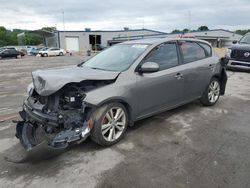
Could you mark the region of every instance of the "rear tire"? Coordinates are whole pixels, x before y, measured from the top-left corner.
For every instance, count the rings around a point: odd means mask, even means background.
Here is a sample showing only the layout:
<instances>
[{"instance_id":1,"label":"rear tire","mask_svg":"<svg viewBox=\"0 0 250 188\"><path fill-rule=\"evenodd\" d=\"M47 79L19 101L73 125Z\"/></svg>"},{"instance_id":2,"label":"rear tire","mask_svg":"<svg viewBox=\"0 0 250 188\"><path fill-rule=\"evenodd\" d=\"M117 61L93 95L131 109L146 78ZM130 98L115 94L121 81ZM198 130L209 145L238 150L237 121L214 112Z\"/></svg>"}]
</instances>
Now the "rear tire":
<instances>
[{"instance_id":1,"label":"rear tire","mask_svg":"<svg viewBox=\"0 0 250 188\"><path fill-rule=\"evenodd\" d=\"M114 103L109 103L101 107L94 113L92 117L94 121L94 126L91 131L91 139L98 144L102 146L110 146L115 144L119 142L124 136L127 128L128 122L128 114L126 109L122 104L117 102L112 102Z\"/></svg>"},{"instance_id":2,"label":"rear tire","mask_svg":"<svg viewBox=\"0 0 250 188\"><path fill-rule=\"evenodd\" d=\"M220 95L220 91L221 87L220 81L216 78L212 78L208 86L204 92L200 100L201 103L205 106L212 106L216 104L219 99Z\"/></svg>"}]
</instances>

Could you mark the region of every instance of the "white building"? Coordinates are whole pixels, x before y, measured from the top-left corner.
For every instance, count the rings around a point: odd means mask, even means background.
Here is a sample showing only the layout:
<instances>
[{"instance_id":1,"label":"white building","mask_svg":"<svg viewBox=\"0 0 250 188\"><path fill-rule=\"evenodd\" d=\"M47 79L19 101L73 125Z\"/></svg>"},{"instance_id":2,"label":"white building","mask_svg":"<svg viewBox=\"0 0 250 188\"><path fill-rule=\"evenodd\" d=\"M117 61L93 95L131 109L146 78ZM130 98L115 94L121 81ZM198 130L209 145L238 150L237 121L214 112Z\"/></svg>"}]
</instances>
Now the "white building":
<instances>
[{"instance_id":1,"label":"white building","mask_svg":"<svg viewBox=\"0 0 250 188\"><path fill-rule=\"evenodd\" d=\"M45 36L45 44L48 46L56 46L72 52L85 52L88 50L98 50L100 46L105 47L118 43L123 42L129 40L133 40L145 38L160 37L160 38L167 37L193 37L205 40L211 43L213 47L228 47L232 45L232 41L236 40L238 41L242 36L233 32L227 30L221 29L185 33L175 34L164 33L164 32L146 29L130 30L125 28L124 30L112 31L93 31L89 30L81 31L58 31L55 33L43 33L43 36Z\"/></svg>"},{"instance_id":2,"label":"white building","mask_svg":"<svg viewBox=\"0 0 250 188\"><path fill-rule=\"evenodd\" d=\"M186 33L182 33L172 34L173 33L167 34L159 34L144 36L131 36L130 39L131 40L146 38L162 37L160 38L169 37L173 38L180 37L192 37L208 41L213 47L219 47L219 48L223 47L227 47L231 46L233 41L235 40L239 41L241 38L243 36L230 31L222 29L216 29L214 30L202 31L198 31ZM128 39L125 37L114 37L112 41L113 42L118 41L120 42L125 41Z\"/></svg>"},{"instance_id":3,"label":"white building","mask_svg":"<svg viewBox=\"0 0 250 188\"><path fill-rule=\"evenodd\" d=\"M79 52L80 51L94 50L99 48L99 46L106 47L111 45L114 44L109 42L115 38L123 37L127 39L125 40L130 40L130 37L137 36L145 36L152 35L167 34L163 32L146 29L142 29L134 30L124 29L126 30L112 31L92 31L88 30L82 31L59 31L56 33L57 41L57 46L66 50L71 51Z\"/></svg>"},{"instance_id":4,"label":"white building","mask_svg":"<svg viewBox=\"0 0 250 188\"><path fill-rule=\"evenodd\" d=\"M237 41L241 39L242 35L240 35L230 31L222 29L214 29L216 30L203 31L199 31L195 32L185 33L184 36L193 36L196 38L200 39L205 40L211 43L213 47L227 47L231 46L233 41L236 40L238 40ZM174 35L169 35L172 36Z\"/></svg>"}]
</instances>

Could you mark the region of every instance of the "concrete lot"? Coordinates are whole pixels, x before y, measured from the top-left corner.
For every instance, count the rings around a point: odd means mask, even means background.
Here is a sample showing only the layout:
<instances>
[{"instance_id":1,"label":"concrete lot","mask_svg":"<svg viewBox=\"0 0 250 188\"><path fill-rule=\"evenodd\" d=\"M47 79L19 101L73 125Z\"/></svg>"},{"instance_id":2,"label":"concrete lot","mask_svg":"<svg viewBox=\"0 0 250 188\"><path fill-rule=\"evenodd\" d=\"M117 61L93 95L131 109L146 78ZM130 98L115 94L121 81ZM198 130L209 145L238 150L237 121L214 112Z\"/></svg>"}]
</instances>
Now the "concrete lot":
<instances>
[{"instance_id":1,"label":"concrete lot","mask_svg":"<svg viewBox=\"0 0 250 188\"><path fill-rule=\"evenodd\" d=\"M197 101L171 111L163 113L136 123L134 127L128 129L126 137L118 144L109 148L102 148L88 140L80 145L71 148L53 159L21 164L16 164L4 161L4 157L8 155L19 155L19 141L14 137L15 131L15 124L9 119L16 118L16 113L20 108L26 89L27 84L31 82L30 72L34 70L76 64L85 58L77 56L70 57L33 58L2 60L0 62L0 117L1 121L0 126L0 187L110 187L188 187L192 188L209 187L238 187L245 188L250 187L250 88L250 73L244 73L228 72L229 78L226 94L215 107L203 107Z\"/></svg>"}]
</instances>

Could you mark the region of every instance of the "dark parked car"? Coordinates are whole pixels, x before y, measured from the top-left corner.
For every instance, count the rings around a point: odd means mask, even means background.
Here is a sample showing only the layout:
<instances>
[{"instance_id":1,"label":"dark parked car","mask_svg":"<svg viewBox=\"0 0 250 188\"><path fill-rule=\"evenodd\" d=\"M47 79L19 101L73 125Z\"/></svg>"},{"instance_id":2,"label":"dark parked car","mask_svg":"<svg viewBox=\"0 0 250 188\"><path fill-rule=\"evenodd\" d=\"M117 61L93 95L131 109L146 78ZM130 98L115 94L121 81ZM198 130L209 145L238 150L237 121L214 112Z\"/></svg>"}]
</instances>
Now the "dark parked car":
<instances>
[{"instance_id":1,"label":"dark parked car","mask_svg":"<svg viewBox=\"0 0 250 188\"><path fill-rule=\"evenodd\" d=\"M18 58L18 56L21 56L25 55L21 52L16 50L17 49L11 48L3 48L0 52L0 59L5 58L9 58L13 57Z\"/></svg>"},{"instance_id":2,"label":"dark parked car","mask_svg":"<svg viewBox=\"0 0 250 188\"><path fill-rule=\"evenodd\" d=\"M227 53L226 55L227 61L228 59L227 67L230 69L237 69L246 70L250 70L250 33L248 33L244 36L243 36L239 42L235 41L233 43L235 44L230 48L229 48Z\"/></svg>"},{"instance_id":3,"label":"dark parked car","mask_svg":"<svg viewBox=\"0 0 250 188\"><path fill-rule=\"evenodd\" d=\"M16 128L18 137L25 148L30 150L44 142L45 139L50 147L59 148L64 148L73 143L79 143L85 140L89 136L97 143L104 146L109 146L114 144L121 140L125 133L128 126L132 126L137 121L156 114L163 111L172 109L190 102L199 99L203 105L210 106L214 105L219 99L220 95L224 95L227 79L227 75L219 57L214 52L210 44L204 41L195 39L143 39L145 40L131 41L113 46L98 54L86 62L79 65L61 69L49 70L39 70L32 73L33 83L29 85L28 90L29 95L23 105L23 109L20 113L23 120L18 123Z\"/></svg>"}]
</instances>

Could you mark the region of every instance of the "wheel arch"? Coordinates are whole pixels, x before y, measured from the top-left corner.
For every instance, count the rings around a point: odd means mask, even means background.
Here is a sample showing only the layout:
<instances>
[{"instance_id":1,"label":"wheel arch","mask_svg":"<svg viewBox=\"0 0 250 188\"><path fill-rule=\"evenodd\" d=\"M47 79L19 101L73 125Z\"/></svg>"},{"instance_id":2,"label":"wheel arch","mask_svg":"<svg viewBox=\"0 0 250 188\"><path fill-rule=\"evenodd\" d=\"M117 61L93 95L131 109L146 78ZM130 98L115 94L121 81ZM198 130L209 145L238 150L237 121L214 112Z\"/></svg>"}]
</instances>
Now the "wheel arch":
<instances>
[{"instance_id":1,"label":"wheel arch","mask_svg":"<svg viewBox=\"0 0 250 188\"><path fill-rule=\"evenodd\" d=\"M99 107L109 103L116 102L121 103L125 108L127 110L129 123L128 125L131 126L133 126L134 122L134 119L133 110L131 106L125 99L121 98L109 98L111 99L107 99L98 104L97 107Z\"/></svg>"},{"instance_id":2,"label":"wheel arch","mask_svg":"<svg viewBox=\"0 0 250 188\"><path fill-rule=\"evenodd\" d=\"M218 73L214 74L212 78L215 78L219 80L221 84L220 87L220 95L224 95L225 93L226 86L227 80L227 76L225 68L221 68L223 69L219 72L221 73Z\"/></svg>"}]
</instances>

